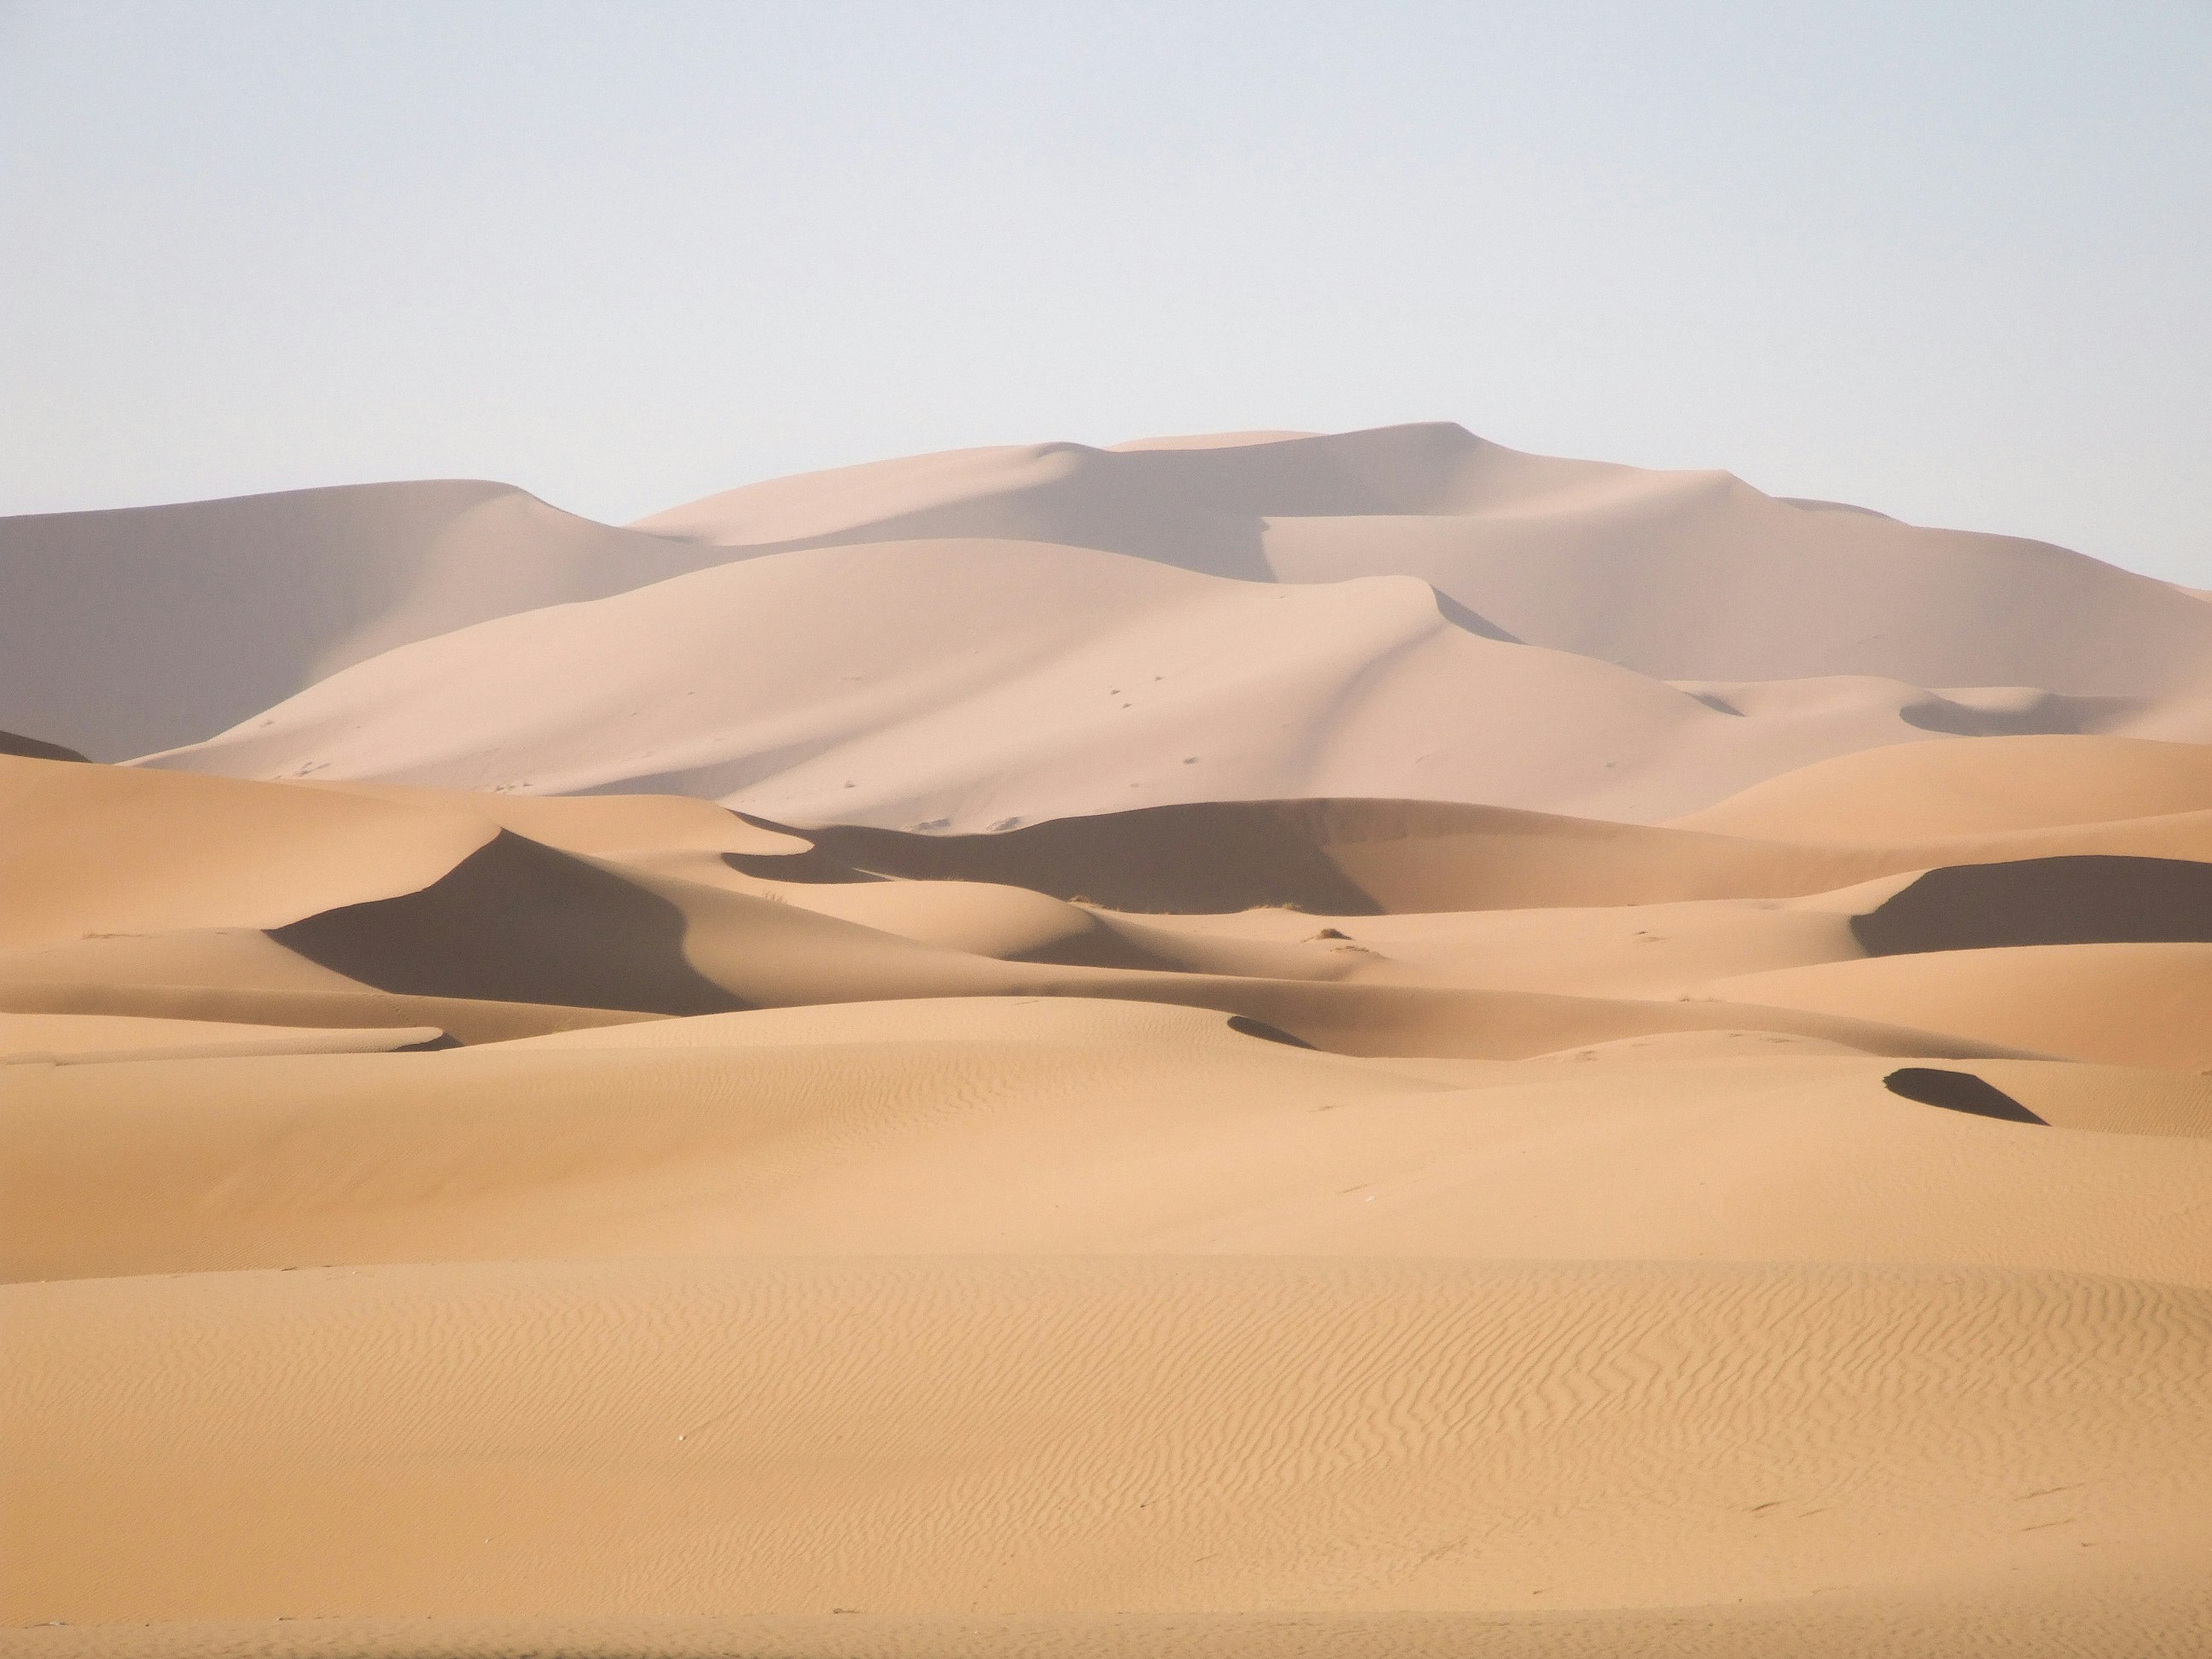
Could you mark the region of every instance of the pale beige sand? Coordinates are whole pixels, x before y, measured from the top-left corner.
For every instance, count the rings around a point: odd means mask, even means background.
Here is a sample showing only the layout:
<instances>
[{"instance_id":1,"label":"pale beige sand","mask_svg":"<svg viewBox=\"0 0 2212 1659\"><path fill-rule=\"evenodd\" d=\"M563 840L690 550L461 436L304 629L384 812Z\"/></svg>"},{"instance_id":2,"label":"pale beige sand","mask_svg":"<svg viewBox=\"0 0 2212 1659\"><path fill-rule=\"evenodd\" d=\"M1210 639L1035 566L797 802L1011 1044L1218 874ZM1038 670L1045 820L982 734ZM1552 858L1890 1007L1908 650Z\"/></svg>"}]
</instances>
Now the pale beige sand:
<instances>
[{"instance_id":1,"label":"pale beige sand","mask_svg":"<svg viewBox=\"0 0 2212 1659\"><path fill-rule=\"evenodd\" d=\"M316 1615L618 1615L716 1607L757 1613L1526 1610L1539 1606L1618 1609L1802 1598L1880 1583L1983 1600L2063 1586L2092 1605L2201 1564L2203 1472L2212 1456L2212 1297L2202 1291L2074 1275L1930 1267L915 1258L837 1262L685 1260L339 1268L27 1285L9 1289L9 1615L19 1623Z\"/></svg>"},{"instance_id":2,"label":"pale beige sand","mask_svg":"<svg viewBox=\"0 0 2212 1659\"><path fill-rule=\"evenodd\" d=\"M434 878L497 834L497 826L472 814L317 791L245 791L226 780L163 779L122 769L0 756L0 880L9 897L0 915L0 944L25 946L109 933L169 932L232 925L272 927L339 905L411 890Z\"/></svg>"},{"instance_id":3,"label":"pale beige sand","mask_svg":"<svg viewBox=\"0 0 2212 1659\"><path fill-rule=\"evenodd\" d=\"M438 1027L317 1029L128 1016L0 1011L0 1063L93 1064L123 1059L143 1060L197 1057L239 1057L293 1054L386 1051L432 1042L444 1035Z\"/></svg>"},{"instance_id":4,"label":"pale beige sand","mask_svg":"<svg viewBox=\"0 0 2212 1659\"><path fill-rule=\"evenodd\" d=\"M1662 679L1747 682L1855 674L1926 686L2031 689L2085 696L2159 696L2202 688L2212 623L2191 594L2040 543L1914 527L1865 510L1771 498L1722 472L1664 472L1521 453L1440 422L1329 435L1240 434L1235 442L1099 451L1065 443L916 457L749 486L651 517L632 527L744 556L800 547L982 537L1104 550L1234 577L1316 583L1388 571L1425 580L1479 626L1531 644L1606 659Z\"/></svg>"},{"instance_id":5,"label":"pale beige sand","mask_svg":"<svg viewBox=\"0 0 2212 1659\"><path fill-rule=\"evenodd\" d=\"M2081 1582L2021 1583L2019 1575L1968 1595L1955 1586L1875 1595L1831 1589L1796 1600L1658 1608L1438 1613L1231 1613L890 1615L865 1613L775 1615L395 1619L300 1618L283 1622L218 1621L24 1629L7 1650L33 1659L510 1659L559 1654L582 1659L729 1659L732 1654L786 1659L960 1659L1004 1652L1049 1659L1949 1659L1983 1655L2014 1659L2123 1654L2152 1659L2192 1659L2204 1646L2208 1621L2197 1577L2189 1571L2124 1577L2086 1589Z\"/></svg>"},{"instance_id":6,"label":"pale beige sand","mask_svg":"<svg viewBox=\"0 0 2212 1659\"><path fill-rule=\"evenodd\" d=\"M987 836L913 835L846 825L797 831L822 854L741 855L735 866L750 875L803 884L785 894L811 902L866 903L860 894L810 896L811 885L868 875L1008 883L1121 909L1200 914L1279 904L1319 914L1618 906L1687 899L1802 897L1889 875L1950 866L2092 854L2199 860L2212 851L2212 810L1977 834L1828 842L1760 839L1480 807L1397 800L1310 800L1188 804L1061 820Z\"/></svg>"},{"instance_id":7,"label":"pale beige sand","mask_svg":"<svg viewBox=\"0 0 2212 1659\"><path fill-rule=\"evenodd\" d=\"M1887 1054L1966 1057L2021 1052L2021 1046L1809 1010L1461 986L1443 978L1353 982L1347 974L1221 960L1208 972L1142 948L1066 961L1012 962L819 914L761 882L708 884L667 873L669 823L714 809L676 802L638 864L562 852L479 817L473 797L298 788L14 759L3 763L27 813L40 813L23 879L45 881L43 859L62 870L25 915L32 948L0 960L0 1000L21 1011L192 1017L318 1025L435 1023L459 1038L528 1035L529 1025L491 1032L441 1016L446 1006L544 1008L539 1031L577 1024L574 1009L683 1015L753 1007L909 997L1042 994L1147 1000L1210 1007L1266 1021L1304 1041L1347 1052L1510 1058L1648 1031L1742 1027L1800 1033ZM705 827L712 847L797 844L722 816ZM78 820L90 825L82 845L123 867L112 892L67 856ZM235 969L202 988L174 983L178 957ZM322 970L319 978L277 972L268 944ZM284 855L255 862L264 815ZM126 957L161 978L115 983ZM238 922L260 923L261 945L240 939ZM140 934L128 951L101 934Z\"/></svg>"},{"instance_id":8,"label":"pale beige sand","mask_svg":"<svg viewBox=\"0 0 2212 1659\"><path fill-rule=\"evenodd\" d=\"M385 779L529 793L617 787L713 797L780 819L970 829L1169 802L1323 796L1464 801L1643 822L1666 820L1826 756L1961 736L2052 732L2212 741L2212 619L2194 595L2045 544L1908 526L1875 514L1767 497L1722 473L1668 474L1515 453L1444 425L1321 436L1259 433L1095 449L1064 444L933 455L751 486L611 531L487 486L427 485L337 492L20 525L18 562L67 587L103 567L41 556L49 542L150 545L164 513L194 548L218 520L252 560L313 521L345 544L374 543L375 596L310 593L289 570L256 583L298 611L314 661L286 665L282 690L201 726L152 763L249 776ZM46 732L44 704L0 699L0 716ZM66 609L94 609L106 588L70 589Z\"/></svg>"},{"instance_id":9,"label":"pale beige sand","mask_svg":"<svg viewBox=\"0 0 2212 1659\"><path fill-rule=\"evenodd\" d=\"M2212 943L2107 943L1947 951L1785 969L1714 981L1708 991L1717 999L1808 1009L1875 1021L1908 1017L1928 1027L2079 1060L2203 1071L2212 1067Z\"/></svg>"},{"instance_id":10,"label":"pale beige sand","mask_svg":"<svg viewBox=\"0 0 2212 1659\"><path fill-rule=\"evenodd\" d=\"M1412 795L1650 820L1686 812L1790 766L1840 750L1925 737L1885 694L1766 716L1724 713L1679 690L1607 662L1489 638L1455 626L1421 581L1395 575L1296 586L1238 581L1093 550L969 539L819 548L730 563L586 605L532 610L411 644L349 668L219 737L153 758L161 766L266 778L368 778L537 793L617 787L702 795L779 819L948 823L963 829L1179 800L1297 796ZM1442 710L1483 707L1483 725L1452 727Z\"/></svg>"},{"instance_id":11,"label":"pale beige sand","mask_svg":"<svg viewBox=\"0 0 2212 1659\"><path fill-rule=\"evenodd\" d=\"M0 756L0 1651L11 1654L1076 1656L2197 1656L2212 1639L2212 766L2186 738L2212 662L2201 601L2056 550L1765 499L1731 481L1541 461L1436 428L992 452L779 484L616 533L494 491L340 492L57 528L97 575L234 534L265 589L194 648L245 655L175 705L356 662L173 770ZM463 793L392 781L431 775L537 789L659 776L668 794ZM275 524L329 530L337 570L290 572ZM740 817L705 796L790 806Z\"/></svg>"},{"instance_id":12,"label":"pale beige sand","mask_svg":"<svg viewBox=\"0 0 2212 1659\"><path fill-rule=\"evenodd\" d=\"M2121 738L2042 735L1999 738L1934 750L1899 745L1838 758L1771 781L1682 820L1681 827L1753 839L1776 833L1796 841L1875 842L1931 840L2212 811L2212 746L2154 742Z\"/></svg>"},{"instance_id":13,"label":"pale beige sand","mask_svg":"<svg viewBox=\"0 0 2212 1659\"><path fill-rule=\"evenodd\" d=\"M0 1120L10 1146L0 1270L15 1279L357 1262L625 1255L1247 1253L1472 1258L1947 1262L2104 1273L2212 1286L2212 1243L2193 1208L2212 1182L2205 1088L2112 1069L1979 1061L1972 1067L2067 1130L2028 1128L1901 1099L1881 1083L1898 1062L1837 1050L1641 1059L1631 1078L1600 1062L1491 1064L1453 1079L1407 1074L1243 1036L1208 1012L1111 1002L1001 1000L853 1005L666 1021L435 1054L59 1068L21 1081Z\"/></svg>"},{"instance_id":14,"label":"pale beige sand","mask_svg":"<svg viewBox=\"0 0 2212 1659\"><path fill-rule=\"evenodd\" d=\"M1183 800L1379 795L1473 802L1648 822L1695 810L1772 775L1840 752L1940 738L1949 728L1912 717L1929 695L1889 681L1820 682L1817 695L1759 699L1689 692L1600 659L1499 639L1459 626L1422 581L1391 574L1299 586L1237 581L1113 553L1003 540L939 540L806 549L726 564L588 604L532 610L416 642L354 665L210 741L153 757L159 766L267 778L367 778L532 793L617 787L702 795L778 819L984 827ZM2179 732L2212 738L2212 706L2189 702Z\"/></svg>"},{"instance_id":15,"label":"pale beige sand","mask_svg":"<svg viewBox=\"0 0 2212 1659\"><path fill-rule=\"evenodd\" d=\"M112 761L209 735L346 665L402 643L516 611L613 593L714 562L669 540L611 529L559 511L510 486L473 480L345 487L118 511L0 518L0 724Z\"/></svg>"}]
</instances>

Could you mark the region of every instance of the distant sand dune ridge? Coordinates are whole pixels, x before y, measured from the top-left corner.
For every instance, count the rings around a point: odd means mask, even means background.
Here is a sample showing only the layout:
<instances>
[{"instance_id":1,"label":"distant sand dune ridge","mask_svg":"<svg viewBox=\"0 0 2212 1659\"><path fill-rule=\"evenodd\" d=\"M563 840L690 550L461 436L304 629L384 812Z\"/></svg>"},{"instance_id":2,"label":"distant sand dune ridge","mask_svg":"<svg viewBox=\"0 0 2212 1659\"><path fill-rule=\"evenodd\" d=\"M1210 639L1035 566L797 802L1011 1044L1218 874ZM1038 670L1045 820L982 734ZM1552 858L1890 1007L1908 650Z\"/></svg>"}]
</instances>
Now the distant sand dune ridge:
<instances>
[{"instance_id":1,"label":"distant sand dune ridge","mask_svg":"<svg viewBox=\"0 0 2212 1659\"><path fill-rule=\"evenodd\" d=\"M389 485L0 524L0 581L27 627L0 690L0 725L100 755L250 775L376 778L538 793L611 788L702 794L780 818L969 828L1182 800L1346 795L1468 801L1646 822L1670 818L1822 757L1912 740L2043 732L2212 740L2212 617L2197 596L2039 543L1907 526L1878 514L1768 497L1723 473L1663 473L1518 453L1442 424L1099 449L1065 444L952 453L751 485L616 530L568 516L496 484ZM120 620L101 595L143 595Z\"/></svg>"}]
</instances>

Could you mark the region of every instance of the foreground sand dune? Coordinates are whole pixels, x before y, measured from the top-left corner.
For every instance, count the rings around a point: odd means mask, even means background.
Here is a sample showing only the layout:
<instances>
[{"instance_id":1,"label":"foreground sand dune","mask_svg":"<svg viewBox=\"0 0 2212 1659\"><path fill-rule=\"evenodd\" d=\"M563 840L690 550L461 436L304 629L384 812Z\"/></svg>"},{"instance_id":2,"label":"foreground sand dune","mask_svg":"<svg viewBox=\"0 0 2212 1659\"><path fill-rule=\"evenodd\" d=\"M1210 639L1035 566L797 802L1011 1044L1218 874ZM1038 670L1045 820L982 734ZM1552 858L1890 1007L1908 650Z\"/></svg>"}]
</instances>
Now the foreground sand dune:
<instances>
[{"instance_id":1,"label":"foreground sand dune","mask_svg":"<svg viewBox=\"0 0 2212 1659\"><path fill-rule=\"evenodd\" d=\"M642 1614L684 1601L764 1613L1124 1612L1217 1607L1313 1611L1653 1607L1891 1581L1994 1597L2014 1577L2124 1596L2130 1576L2189 1571L2211 1431L2212 1304L2204 1292L2106 1279L1964 1269L1139 1261L627 1262L341 1268L22 1285L7 1292L15 1352L10 1559L37 1569L9 1591L15 1620L268 1619L340 1605L358 1615ZM231 1546L210 1553L192 1516L230 1516Z\"/></svg>"},{"instance_id":2,"label":"foreground sand dune","mask_svg":"<svg viewBox=\"0 0 2212 1659\"><path fill-rule=\"evenodd\" d=\"M750 488L617 532L488 484L385 486L0 526L0 647L31 617L40 637L1 687L0 850L0 1654L64 1656L532 1655L1111 1659L2136 1656L2212 1651L2212 616L2199 597L2051 548L1765 497L1734 480L1547 460L1430 427L969 452Z\"/></svg>"},{"instance_id":3,"label":"foreground sand dune","mask_svg":"<svg viewBox=\"0 0 2212 1659\"><path fill-rule=\"evenodd\" d=\"M2212 1177L2212 1093L2200 1079L2033 1062L1951 1062L1947 1074L1984 1077L2057 1128L2030 1128L1920 1103L1884 1086L1895 1060L1749 1043L1741 1055L1643 1057L1628 1087L1612 1065L1541 1061L1411 1072L1268 1042L1207 1012L1089 999L854 1004L652 1023L440 1054L65 1066L21 1078L3 1122L10 1143L0 1277L52 1279L315 1264L641 1255L1243 1253L1474 1258L1948 1262L2105 1273L2212 1287L2212 1245L2192 1209Z\"/></svg>"}]
</instances>

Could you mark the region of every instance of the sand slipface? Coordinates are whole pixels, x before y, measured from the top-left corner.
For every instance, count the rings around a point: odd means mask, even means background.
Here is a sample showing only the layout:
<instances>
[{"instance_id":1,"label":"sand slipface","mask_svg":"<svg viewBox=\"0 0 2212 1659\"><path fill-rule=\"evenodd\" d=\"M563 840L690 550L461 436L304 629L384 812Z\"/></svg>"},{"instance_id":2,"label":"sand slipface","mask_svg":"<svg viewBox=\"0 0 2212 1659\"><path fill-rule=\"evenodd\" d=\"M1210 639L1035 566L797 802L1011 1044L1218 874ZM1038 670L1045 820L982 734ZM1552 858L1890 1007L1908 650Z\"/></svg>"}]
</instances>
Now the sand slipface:
<instances>
[{"instance_id":1,"label":"sand slipface","mask_svg":"<svg viewBox=\"0 0 2212 1659\"><path fill-rule=\"evenodd\" d=\"M1734 479L1534 458L1432 426L967 451L749 487L615 530L492 484L395 485L0 525L1 626L48 635L1 683L0 958L0 1653L45 1656L1251 1656L2199 1655L2212 1637L2212 614L2199 598L2052 548L1766 497ZM83 636L120 585L108 664Z\"/></svg>"}]
</instances>

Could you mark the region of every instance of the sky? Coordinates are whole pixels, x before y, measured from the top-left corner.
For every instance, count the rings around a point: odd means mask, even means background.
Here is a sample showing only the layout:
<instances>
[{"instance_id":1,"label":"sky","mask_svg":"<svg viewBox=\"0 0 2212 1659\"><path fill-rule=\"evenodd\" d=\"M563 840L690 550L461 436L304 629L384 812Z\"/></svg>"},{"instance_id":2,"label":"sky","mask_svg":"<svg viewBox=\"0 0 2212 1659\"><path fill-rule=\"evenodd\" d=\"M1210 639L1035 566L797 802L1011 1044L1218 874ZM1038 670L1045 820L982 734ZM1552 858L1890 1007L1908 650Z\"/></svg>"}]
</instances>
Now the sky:
<instances>
[{"instance_id":1,"label":"sky","mask_svg":"<svg viewBox=\"0 0 2212 1659\"><path fill-rule=\"evenodd\" d=\"M0 1L0 512L70 511L384 478L490 477L612 523L764 477L967 445L1450 420L1514 447L1665 467L1723 467L1773 493L1848 501L1924 523L2034 535L2164 578L2212 587L2212 3L1449 3L785 4Z\"/></svg>"}]
</instances>

